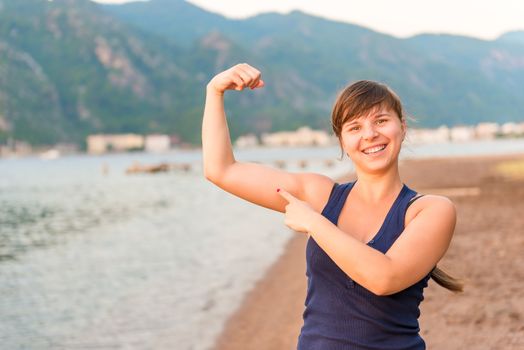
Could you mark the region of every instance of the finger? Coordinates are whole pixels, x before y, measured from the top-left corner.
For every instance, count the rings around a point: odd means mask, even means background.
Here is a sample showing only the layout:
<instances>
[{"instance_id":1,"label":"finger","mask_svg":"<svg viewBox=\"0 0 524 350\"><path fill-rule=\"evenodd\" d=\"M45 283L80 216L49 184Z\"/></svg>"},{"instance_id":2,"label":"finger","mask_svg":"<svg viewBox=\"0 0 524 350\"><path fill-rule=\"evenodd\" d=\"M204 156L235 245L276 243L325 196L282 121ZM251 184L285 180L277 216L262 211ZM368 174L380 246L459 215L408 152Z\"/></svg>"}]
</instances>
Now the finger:
<instances>
[{"instance_id":1,"label":"finger","mask_svg":"<svg viewBox=\"0 0 524 350\"><path fill-rule=\"evenodd\" d=\"M285 199L290 203L295 200L296 200L296 198L288 192L283 189L277 189L277 192Z\"/></svg>"},{"instance_id":2,"label":"finger","mask_svg":"<svg viewBox=\"0 0 524 350\"><path fill-rule=\"evenodd\" d=\"M254 77L248 72L244 70L241 68L240 67L237 71L239 75L243 81L245 85L243 86L252 88L251 87L253 84Z\"/></svg>"},{"instance_id":3,"label":"finger","mask_svg":"<svg viewBox=\"0 0 524 350\"><path fill-rule=\"evenodd\" d=\"M241 69L252 78L251 83L247 85L252 89L257 88L259 84L258 81L259 81L261 76L261 72L255 68L246 63L242 63L237 66L240 70Z\"/></svg>"},{"instance_id":4,"label":"finger","mask_svg":"<svg viewBox=\"0 0 524 350\"><path fill-rule=\"evenodd\" d=\"M251 84L248 86L252 89L253 89L258 87L261 76L261 72L254 68L248 65L245 68L244 66L244 71L245 71L253 78Z\"/></svg>"},{"instance_id":5,"label":"finger","mask_svg":"<svg viewBox=\"0 0 524 350\"><path fill-rule=\"evenodd\" d=\"M265 86L265 82L264 81L260 79L259 81L258 79L257 85L252 88L252 89L261 88Z\"/></svg>"},{"instance_id":6,"label":"finger","mask_svg":"<svg viewBox=\"0 0 524 350\"><path fill-rule=\"evenodd\" d=\"M263 86L264 85L260 86L261 76L259 75L257 75L253 80L249 87L252 89L258 88ZM262 83L263 85L263 82Z\"/></svg>"},{"instance_id":7,"label":"finger","mask_svg":"<svg viewBox=\"0 0 524 350\"><path fill-rule=\"evenodd\" d=\"M242 71L246 73L250 78L251 80L248 82L246 82L246 85L251 89L259 88L264 86L264 83L260 84L261 72L246 64L241 66Z\"/></svg>"},{"instance_id":8,"label":"finger","mask_svg":"<svg viewBox=\"0 0 524 350\"><path fill-rule=\"evenodd\" d=\"M237 73L239 72L235 72L232 77L232 79L235 84L236 85L235 90L242 90L245 86L245 84L243 80L239 74Z\"/></svg>"},{"instance_id":9,"label":"finger","mask_svg":"<svg viewBox=\"0 0 524 350\"><path fill-rule=\"evenodd\" d=\"M254 69L253 68L253 73L255 76L255 78L252 85L251 84L251 89L260 88L258 87L263 87L264 85L263 81L261 80L261 74L258 70ZM262 81L262 85L260 85L260 82Z\"/></svg>"},{"instance_id":10,"label":"finger","mask_svg":"<svg viewBox=\"0 0 524 350\"><path fill-rule=\"evenodd\" d=\"M256 76L260 74L260 71L250 65L246 63L243 63L238 65L238 67L242 68L244 71L249 72L250 72L251 75Z\"/></svg>"}]
</instances>

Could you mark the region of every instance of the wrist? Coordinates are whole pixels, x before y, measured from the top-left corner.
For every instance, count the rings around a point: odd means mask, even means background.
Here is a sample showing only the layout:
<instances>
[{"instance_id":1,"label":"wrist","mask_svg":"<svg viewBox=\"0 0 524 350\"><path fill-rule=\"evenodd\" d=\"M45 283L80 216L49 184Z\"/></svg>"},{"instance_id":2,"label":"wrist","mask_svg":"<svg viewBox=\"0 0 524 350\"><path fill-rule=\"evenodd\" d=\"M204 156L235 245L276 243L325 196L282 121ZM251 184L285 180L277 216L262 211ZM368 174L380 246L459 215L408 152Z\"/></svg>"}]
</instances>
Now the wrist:
<instances>
[{"instance_id":1,"label":"wrist","mask_svg":"<svg viewBox=\"0 0 524 350\"><path fill-rule=\"evenodd\" d=\"M309 223L308 221L306 229L310 236L313 236L314 232L317 232L319 227L322 220L325 219L322 215L316 212L310 217Z\"/></svg>"},{"instance_id":2,"label":"wrist","mask_svg":"<svg viewBox=\"0 0 524 350\"><path fill-rule=\"evenodd\" d=\"M215 88L212 84L211 82L207 84L206 88L206 92L208 95L212 95L221 97L224 95L224 91L220 91Z\"/></svg>"}]
</instances>

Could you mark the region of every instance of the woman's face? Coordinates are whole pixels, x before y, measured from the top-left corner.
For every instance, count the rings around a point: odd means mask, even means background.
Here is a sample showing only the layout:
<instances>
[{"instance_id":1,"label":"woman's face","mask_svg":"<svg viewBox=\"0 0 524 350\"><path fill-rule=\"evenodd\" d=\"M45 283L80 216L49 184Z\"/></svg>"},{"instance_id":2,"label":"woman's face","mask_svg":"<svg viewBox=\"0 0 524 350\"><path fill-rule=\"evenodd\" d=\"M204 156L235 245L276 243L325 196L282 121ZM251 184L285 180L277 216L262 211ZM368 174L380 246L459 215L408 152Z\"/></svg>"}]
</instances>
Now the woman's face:
<instances>
[{"instance_id":1,"label":"woman's face","mask_svg":"<svg viewBox=\"0 0 524 350\"><path fill-rule=\"evenodd\" d=\"M402 142L405 136L406 130L406 125L404 120L400 120L396 112L388 108L380 106L371 110L368 114L353 119L347 122L342 126L341 137L341 143L344 150L348 155L354 164L357 171L362 171L372 173L382 172L389 169L392 165L396 165Z\"/></svg>"}]
</instances>

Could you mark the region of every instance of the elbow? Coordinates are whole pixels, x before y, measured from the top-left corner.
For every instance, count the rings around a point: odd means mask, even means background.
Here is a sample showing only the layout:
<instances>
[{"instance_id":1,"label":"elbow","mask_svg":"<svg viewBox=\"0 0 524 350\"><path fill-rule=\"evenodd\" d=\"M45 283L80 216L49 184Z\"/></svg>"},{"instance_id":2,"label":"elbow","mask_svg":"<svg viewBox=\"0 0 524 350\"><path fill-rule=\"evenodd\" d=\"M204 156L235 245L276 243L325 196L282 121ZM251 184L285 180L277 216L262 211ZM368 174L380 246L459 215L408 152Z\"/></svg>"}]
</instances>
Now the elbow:
<instances>
[{"instance_id":1,"label":"elbow","mask_svg":"<svg viewBox=\"0 0 524 350\"><path fill-rule=\"evenodd\" d=\"M396 293L393 289L393 284L391 278L390 278L386 276L382 276L380 277L375 279L371 284L369 290L374 294L378 296L385 296L390 295Z\"/></svg>"},{"instance_id":2,"label":"elbow","mask_svg":"<svg viewBox=\"0 0 524 350\"><path fill-rule=\"evenodd\" d=\"M372 293L378 296L386 296L392 294L393 294L388 288L380 286L381 287L376 287L370 291L372 292Z\"/></svg>"},{"instance_id":3,"label":"elbow","mask_svg":"<svg viewBox=\"0 0 524 350\"><path fill-rule=\"evenodd\" d=\"M386 288L382 286L375 286L369 290L377 296L386 296L390 294L387 288Z\"/></svg>"},{"instance_id":4,"label":"elbow","mask_svg":"<svg viewBox=\"0 0 524 350\"><path fill-rule=\"evenodd\" d=\"M234 163L226 165L219 165L219 166L210 163L204 162L203 165L203 174L206 180L207 180L218 186L223 183Z\"/></svg>"},{"instance_id":5,"label":"elbow","mask_svg":"<svg viewBox=\"0 0 524 350\"><path fill-rule=\"evenodd\" d=\"M226 177L227 169L215 168L208 168L204 167L204 169L203 173L206 180L220 187Z\"/></svg>"},{"instance_id":6,"label":"elbow","mask_svg":"<svg viewBox=\"0 0 524 350\"><path fill-rule=\"evenodd\" d=\"M204 169L204 176L206 180L216 185L219 183L220 176L215 172L214 172Z\"/></svg>"},{"instance_id":7,"label":"elbow","mask_svg":"<svg viewBox=\"0 0 524 350\"><path fill-rule=\"evenodd\" d=\"M213 182L213 180L214 176L212 172L205 168L205 165L203 169L203 174L205 179L211 182Z\"/></svg>"},{"instance_id":8,"label":"elbow","mask_svg":"<svg viewBox=\"0 0 524 350\"><path fill-rule=\"evenodd\" d=\"M217 183L219 176L220 178L220 173L219 168L215 166L211 166L211 165L212 164L205 160L205 157L202 163L202 168L204 177L206 180L215 184Z\"/></svg>"}]
</instances>

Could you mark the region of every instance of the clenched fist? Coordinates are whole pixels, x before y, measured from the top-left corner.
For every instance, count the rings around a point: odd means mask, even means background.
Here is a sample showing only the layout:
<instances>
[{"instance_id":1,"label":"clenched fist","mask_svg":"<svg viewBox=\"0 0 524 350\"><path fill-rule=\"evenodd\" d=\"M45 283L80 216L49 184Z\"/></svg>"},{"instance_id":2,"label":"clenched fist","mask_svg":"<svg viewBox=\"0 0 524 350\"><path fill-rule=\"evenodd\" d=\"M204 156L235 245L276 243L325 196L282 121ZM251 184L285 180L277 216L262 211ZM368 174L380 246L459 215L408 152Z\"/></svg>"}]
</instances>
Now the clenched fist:
<instances>
[{"instance_id":1,"label":"clenched fist","mask_svg":"<svg viewBox=\"0 0 524 350\"><path fill-rule=\"evenodd\" d=\"M247 87L251 89L260 88L265 85L263 80L261 80L261 72L255 68L245 63L241 63L234 66L225 71L221 72L211 79L207 86L207 89L222 95L227 90L235 90L240 91Z\"/></svg>"}]
</instances>

